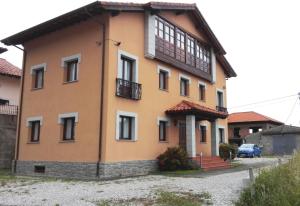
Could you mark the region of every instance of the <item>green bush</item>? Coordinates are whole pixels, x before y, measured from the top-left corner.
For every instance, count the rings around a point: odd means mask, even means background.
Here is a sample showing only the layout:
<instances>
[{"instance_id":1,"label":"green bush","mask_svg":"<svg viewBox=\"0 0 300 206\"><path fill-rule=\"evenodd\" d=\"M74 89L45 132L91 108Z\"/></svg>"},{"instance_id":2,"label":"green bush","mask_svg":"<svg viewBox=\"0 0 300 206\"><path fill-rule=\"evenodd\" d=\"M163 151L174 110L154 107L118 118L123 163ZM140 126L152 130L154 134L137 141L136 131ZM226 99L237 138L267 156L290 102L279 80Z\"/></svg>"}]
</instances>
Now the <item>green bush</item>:
<instances>
[{"instance_id":1,"label":"green bush","mask_svg":"<svg viewBox=\"0 0 300 206\"><path fill-rule=\"evenodd\" d=\"M190 162L186 151L183 149L179 147L171 147L173 148L168 148L165 152L157 157L159 170L164 171L170 171L179 170L192 169L192 166Z\"/></svg>"},{"instance_id":2,"label":"green bush","mask_svg":"<svg viewBox=\"0 0 300 206\"><path fill-rule=\"evenodd\" d=\"M238 201L234 204L237 206L262 206L260 205L269 206L300 206L300 153L287 163L272 169L262 171L251 186L243 190Z\"/></svg>"},{"instance_id":3,"label":"green bush","mask_svg":"<svg viewBox=\"0 0 300 206\"><path fill-rule=\"evenodd\" d=\"M227 144L228 143L223 143L219 145L219 155L221 158L225 160L230 159L230 151L231 153L231 159L234 159L236 157L238 149L237 145Z\"/></svg>"}]
</instances>

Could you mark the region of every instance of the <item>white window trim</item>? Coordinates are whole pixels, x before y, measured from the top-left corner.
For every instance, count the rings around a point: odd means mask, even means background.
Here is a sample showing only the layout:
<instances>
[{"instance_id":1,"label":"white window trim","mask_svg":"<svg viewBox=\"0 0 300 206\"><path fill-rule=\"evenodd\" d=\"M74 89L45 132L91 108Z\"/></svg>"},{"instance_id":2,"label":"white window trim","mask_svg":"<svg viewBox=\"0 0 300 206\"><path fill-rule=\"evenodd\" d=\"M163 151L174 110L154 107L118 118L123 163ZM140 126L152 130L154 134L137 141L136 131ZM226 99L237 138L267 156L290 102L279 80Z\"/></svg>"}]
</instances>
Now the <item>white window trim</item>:
<instances>
[{"instance_id":1,"label":"white window trim","mask_svg":"<svg viewBox=\"0 0 300 206\"><path fill-rule=\"evenodd\" d=\"M222 94L223 100L223 107L226 107L225 101L224 90L220 89L216 89L216 104L218 107L218 92L222 92L223 96Z\"/></svg>"},{"instance_id":2,"label":"white window trim","mask_svg":"<svg viewBox=\"0 0 300 206\"><path fill-rule=\"evenodd\" d=\"M182 74L179 74L179 81L182 79L188 80L188 83L191 84L191 82L192 82L190 77L186 75Z\"/></svg>"},{"instance_id":3,"label":"white window trim","mask_svg":"<svg viewBox=\"0 0 300 206\"><path fill-rule=\"evenodd\" d=\"M169 78L171 75L171 70L170 69L160 65L158 65L157 68L157 72L159 75L160 71L166 72L168 75Z\"/></svg>"},{"instance_id":4,"label":"white window trim","mask_svg":"<svg viewBox=\"0 0 300 206\"><path fill-rule=\"evenodd\" d=\"M40 121L40 126L44 125L43 124L43 117L41 116L36 116L32 117L28 117L26 120L26 126L28 127L32 126L29 124L34 121Z\"/></svg>"},{"instance_id":5,"label":"white window trim","mask_svg":"<svg viewBox=\"0 0 300 206\"><path fill-rule=\"evenodd\" d=\"M200 126L203 126L207 128L208 126L208 124L206 123L201 122L198 124L198 128L201 129Z\"/></svg>"},{"instance_id":6,"label":"white window trim","mask_svg":"<svg viewBox=\"0 0 300 206\"><path fill-rule=\"evenodd\" d=\"M167 123L168 128L170 126L170 122L171 122L169 118L165 117L157 117L157 125L159 126L160 121L168 122Z\"/></svg>"},{"instance_id":7,"label":"white window trim","mask_svg":"<svg viewBox=\"0 0 300 206\"><path fill-rule=\"evenodd\" d=\"M61 66L62 68L66 68L68 62L75 60L78 60L78 64L82 63L81 62L81 54L79 53L80 54L75 54L70 56L64 57L61 59Z\"/></svg>"},{"instance_id":8,"label":"white window trim","mask_svg":"<svg viewBox=\"0 0 300 206\"><path fill-rule=\"evenodd\" d=\"M71 61L76 60L78 61L77 66L77 79L73 81L79 81L77 80L79 80L79 72L81 60L81 54L79 53L80 54L75 54L70 56L64 57L61 59L61 68L66 69L67 67L67 63ZM66 82L72 82L72 81L68 81L64 80Z\"/></svg>"},{"instance_id":9,"label":"white window trim","mask_svg":"<svg viewBox=\"0 0 300 206\"><path fill-rule=\"evenodd\" d=\"M118 67L117 76L118 78L122 78L121 76L122 70L122 66L121 57L123 56L128 58L134 61L133 64L134 75L132 76L134 77L133 81L137 83L138 83L138 78L139 62L138 57L125 51L118 49Z\"/></svg>"},{"instance_id":10,"label":"white window trim","mask_svg":"<svg viewBox=\"0 0 300 206\"><path fill-rule=\"evenodd\" d=\"M63 119L66 118L75 117L75 121L77 124L78 120L78 112L74 112L70 113L63 113L58 115L58 124L63 124Z\"/></svg>"},{"instance_id":11,"label":"white window trim","mask_svg":"<svg viewBox=\"0 0 300 206\"><path fill-rule=\"evenodd\" d=\"M220 144L219 141L220 143L219 129L223 129L224 131L224 142L222 143L227 143L227 142L226 127L222 125L217 125L216 129L217 127L217 140L218 142L216 143Z\"/></svg>"},{"instance_id":12,"label":"white window trim","mask_svg":"<svg viewBox=\"0 0 300 206\"><path fill-rule=\"evenodd\" d=\"M198 82L198 86L200 89L200 85L204 86L205 90L207 88L207 84L203 82L199 81Z\"/></svg>"},{"instance_id":13,"label":"white window trim","mask_svg":"<svg viewBox=\"0 0 300 206\"><path fill-rule=\"evenodd\" d=\"M46 63L44 63L40 64L31 66L31 72L30 72L32 76L35 72L35 70L40 69L42 68L45 72L46 71L47 65Z\"/></svg>"},{"instance_id":14,"label":"white window trim","mask_svg":"<svg viewBox=\"0 0 300 206\"><path fill-rule=\"evenodd\" d=\"M137 113L122 111L117 111L116 118L116 140L119 141L137 141L138 137L138 115ZM132 139L130 140L126 140L120 139L119 134L119 118L120 116L124 116L133 117L134 119L134 135Z\"/></svg>"}]
</instances>

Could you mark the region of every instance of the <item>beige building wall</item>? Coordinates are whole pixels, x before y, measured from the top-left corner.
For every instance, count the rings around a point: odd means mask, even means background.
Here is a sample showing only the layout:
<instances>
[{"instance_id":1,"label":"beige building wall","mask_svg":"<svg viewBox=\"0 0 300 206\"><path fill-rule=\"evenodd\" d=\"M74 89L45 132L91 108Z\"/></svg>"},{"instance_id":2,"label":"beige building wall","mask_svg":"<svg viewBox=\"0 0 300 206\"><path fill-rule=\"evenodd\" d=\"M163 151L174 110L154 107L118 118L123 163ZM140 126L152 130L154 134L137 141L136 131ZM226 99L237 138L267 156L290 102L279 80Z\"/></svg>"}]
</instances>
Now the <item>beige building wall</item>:
<instances>
[{"instance_id":1,"label":"beige building wall","mask_svg":"<svg viewBox=\"0 0 300 206\"><path fill-rule=\"evenodd\" d=\"M12 77L8 76L0 75L0 99L4 99L9 100L9 104L12 105L19 105L19 101L20 85L21 79L19 78Z\"/></svg>"}]
</instances>

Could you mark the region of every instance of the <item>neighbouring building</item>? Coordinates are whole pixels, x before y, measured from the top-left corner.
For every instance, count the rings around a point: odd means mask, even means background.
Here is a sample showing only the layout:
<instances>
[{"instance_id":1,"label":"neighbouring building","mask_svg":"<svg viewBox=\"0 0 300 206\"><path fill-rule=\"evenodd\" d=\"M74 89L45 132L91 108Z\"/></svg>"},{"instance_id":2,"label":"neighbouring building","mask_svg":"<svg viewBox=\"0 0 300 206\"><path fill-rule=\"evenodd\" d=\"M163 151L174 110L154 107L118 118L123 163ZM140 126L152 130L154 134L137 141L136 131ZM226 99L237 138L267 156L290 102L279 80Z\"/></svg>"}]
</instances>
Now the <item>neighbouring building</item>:
<instances>
[{"instance_id":1,"label":"neighbouring building","mask_svg":"<svg viewBox=\"0 0 300 206\"><path fill-rule=\"evenodd\" d=\"M248 135L246 138L246 143L250 143L259 145L262 149L262 154L267 155L284 155L293 154L294 150L296 150L300 151L300 127L291 126L287 125L280 125L282 126L273 127L269 129L264 130L260 132Z\"/></svg>"},{"instance_id":2,"label":"neighbouring building","mask_svg":"<svg viewBox=\"0 0 300 206\"><path fill-rule=\"evenodd\" d=\"M11 168L11 164L14 156L16 136L17 119L17 115L18 107L17 107L19 99L21 75L21 70L4 59L0 58L0 169L7 168Z\"/></svg>"},{"instance_id":3,"label":"neighbouring building","mask_svg":"<svg viewBox=\"0 0 300 206\"><path fill-rule=\"evenodd\" d=\"M258 113L253 111L248 111L250 112L240 112L229 114L228 120L228 124L229 140L232 143L236 143L239 145L243 143L245 137L250 134L258 132L275 127L280 126L278 125L283 125L284 123L264 115Z\"/></svg>"},{"instance_id":4,"label":"neighbouring building","mask_svg":"<svg viewBox=\"0 0 300 206\"><path fill-rule=\"evenodd\" d=\"M188 151L189 157L194 158L201 153L206 156L217 156L219 142L228 142L226 98L226 79L237 75L224 56L225 51L215 36L195 4L150 2L145 4L131 3L94 2L2 40L5 45L23 44L25 50L24 57L24 76L22 87L21 107L15 166L16 172L20 174L88 178L109 178L145 174L156 169L156 157L170 147L179 145Z\"/></svg>"}]
</instances>

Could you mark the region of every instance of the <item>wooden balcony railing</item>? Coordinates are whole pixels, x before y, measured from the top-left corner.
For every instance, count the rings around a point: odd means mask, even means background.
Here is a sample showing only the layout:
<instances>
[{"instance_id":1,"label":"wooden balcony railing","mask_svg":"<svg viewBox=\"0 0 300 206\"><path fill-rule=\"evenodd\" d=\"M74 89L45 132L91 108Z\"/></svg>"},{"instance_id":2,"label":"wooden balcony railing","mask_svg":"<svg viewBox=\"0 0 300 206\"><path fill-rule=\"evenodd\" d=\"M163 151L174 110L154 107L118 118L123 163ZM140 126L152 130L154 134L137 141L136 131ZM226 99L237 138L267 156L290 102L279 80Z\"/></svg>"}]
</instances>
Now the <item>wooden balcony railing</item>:
<instances>
[{"instance_id":1,"label":"wooden balcony railing","mask_svg":"<svg viewBox=\"0 0 300 206\"><path fill-rule=\"evenodd\" d=\"M122 79L117 78L116 81L116 96L122 97L124 98L136 100L140 100L141 98L142 89L142 85L134 82L129 81Z\"/></svg>"},{"instance_id":2,"label":"wooden balcony railing","mask_svg":"<svg viewBox=\"0 0 300 206\"><path fill-rule=\"evenodd\" d=\"M228 111L226 107L218 106L216 106L216 110L220 112L228 113Z\"/></svg>"}]
</instances>

